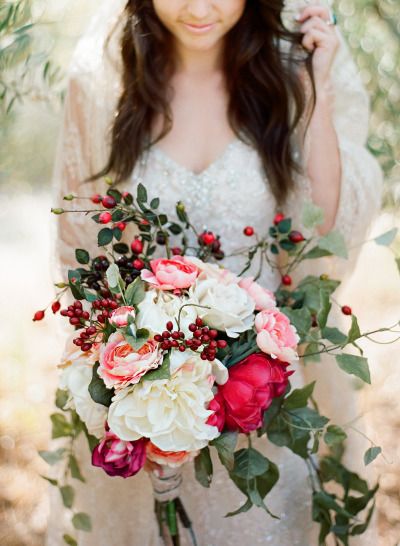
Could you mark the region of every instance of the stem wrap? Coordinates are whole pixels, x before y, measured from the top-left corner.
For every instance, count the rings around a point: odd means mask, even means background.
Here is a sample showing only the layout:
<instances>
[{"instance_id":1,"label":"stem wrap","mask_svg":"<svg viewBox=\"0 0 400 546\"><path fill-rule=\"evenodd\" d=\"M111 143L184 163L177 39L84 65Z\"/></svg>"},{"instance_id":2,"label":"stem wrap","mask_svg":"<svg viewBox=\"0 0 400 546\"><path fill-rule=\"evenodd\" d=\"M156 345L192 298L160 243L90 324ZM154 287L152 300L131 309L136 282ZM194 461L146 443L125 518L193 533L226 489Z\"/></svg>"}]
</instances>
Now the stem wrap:
<instances>
[{"instance_id":1,"label":"stem wrap","mask_svg":"<svg viewBox=\"0 0 400 546\"><path fill-rule=\"evenodd\" d=\"M150 472L150 476L153 488L154 497L157 502L165 502L176 499L179 495L179 489L182 482L181 468L174 468L164 465L159 469L155 469Z\"/></svg>"}]
</instances>

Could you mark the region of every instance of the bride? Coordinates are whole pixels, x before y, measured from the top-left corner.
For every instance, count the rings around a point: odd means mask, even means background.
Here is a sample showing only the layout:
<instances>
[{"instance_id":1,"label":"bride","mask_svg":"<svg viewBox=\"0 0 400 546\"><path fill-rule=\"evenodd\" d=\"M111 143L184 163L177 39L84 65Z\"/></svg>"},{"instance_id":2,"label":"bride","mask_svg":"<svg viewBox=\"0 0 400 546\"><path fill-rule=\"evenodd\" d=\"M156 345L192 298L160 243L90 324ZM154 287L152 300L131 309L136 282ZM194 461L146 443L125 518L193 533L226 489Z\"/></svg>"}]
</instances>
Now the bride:
<instances>
[{"instance_id":1,"label":"bride","mask_svg":"<svg viewBox=\"0 0 400 546\"><path fill-rule=\"evenodd\" d=\"M103 176L110 175L125 189L132 190L139 181L145 184L151 197L160 196L163 209L173 216L175 201L183 200L194 224L220 233L226 253L244 243L243 227L250 224L260 233L265 233L277 211L284 211L300 226L302 203L310 199L325 211L325 221L319 233L338 228L352 247L363 240L369 224L380 203L382 177L378 165L365 148L368 119L368 100L353 62L328 6L290 0L285 8L280 0L114 0L105 2L77 46L72 63L54 175L55 201L70 193L89 194L104 190ZM185 468L182 494L202 546L270 544L274 546L310 546L319 543L312 518L309 487L305 463L291 452L268 445L265 439L259 439L256 446L279 465L281 480L269 496L269 508L282 519L273 521L255 508L232 519L223 516L241 505L243 497L227 477L217 460L211 488L203 489L194 479L192 467ZM148 546L159 544L149 478L144 472L128 480L107 477L100 469L92 467L83 440L78 455L87 484L73 484L77 492L76 509L90 513L93 524L92 533L78 533L78 545L121 546L129 545ZM294 387L318 377L317 399L323 412L341 425L357 414L348 376L322 361L294 374ZM75 266L74 249L79 246L91 249L96 227L78 215L64 215L58 220L59 232L56 244L62 273ZM66 530L58 497L52 502L47 544L57 546ZM315 268L341 276L351 271L355 255L347 262L324 258ZM260 280L269 287L277 287L281 281L276 270L265 270ZM357 472L362 460L356 446L350 443L347 456ZM229 258L225 264L239 271L241 258ZM363 534L362 544L377 544L376 540Z\"/></svg>"}]
</instances>

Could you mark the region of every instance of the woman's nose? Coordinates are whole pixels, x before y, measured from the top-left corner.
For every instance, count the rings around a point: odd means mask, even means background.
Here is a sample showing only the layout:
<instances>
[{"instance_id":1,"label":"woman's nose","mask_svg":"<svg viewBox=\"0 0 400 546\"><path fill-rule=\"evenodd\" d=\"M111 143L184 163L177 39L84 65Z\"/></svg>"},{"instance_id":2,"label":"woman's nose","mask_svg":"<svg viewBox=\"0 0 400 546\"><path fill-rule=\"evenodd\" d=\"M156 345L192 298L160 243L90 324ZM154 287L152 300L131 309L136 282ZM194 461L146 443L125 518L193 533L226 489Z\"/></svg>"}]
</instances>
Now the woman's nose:
<instances>
[{"instance_id":1,"label":"woman's nose","mask_svg":"<svg viewBox=\"0 0 400 546\"><path fill-rule=\"evenodd\" d=\"M209 0L192 0L187 3L187 9L189 14L199 20L206 18L209 14L211 10L211 6L212 2Z\"/></svg>"}]
</instances>

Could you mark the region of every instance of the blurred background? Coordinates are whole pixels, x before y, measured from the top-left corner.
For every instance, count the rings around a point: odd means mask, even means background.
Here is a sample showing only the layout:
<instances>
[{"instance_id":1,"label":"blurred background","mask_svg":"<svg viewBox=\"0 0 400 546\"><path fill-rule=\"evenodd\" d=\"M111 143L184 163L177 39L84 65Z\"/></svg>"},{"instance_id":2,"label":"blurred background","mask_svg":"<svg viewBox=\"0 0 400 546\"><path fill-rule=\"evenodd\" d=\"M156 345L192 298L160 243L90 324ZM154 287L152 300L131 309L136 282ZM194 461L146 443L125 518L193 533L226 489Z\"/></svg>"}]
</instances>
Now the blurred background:
<instances>
[{"instance_id":1,"label":"blurred background","mask_svg":"<svg viewBox=\"0 0 400 546\"><path fill-rule=\"evenodd\" d=\"M34 324L31 319L36 309L42 309L53 296L51 267L52 251L50 222L52 201L50 191L51 170L62 105L66 69L75 43L99 3L94 0L32 0L8 1L0 0L0 253L1 259L0 354L0 542L2 546L43 546L48 512L47 483L39 477L47 472L47 466L37 454L37 449L47 449L50 436L48 415L53 406L53 392L57 379L56 363L60 353L59 324L56 319ZM372 112L368 145L380 162L386 176L384 209L372 228L372 234L376 235L400 225L398 210L400 194L400 0L339 0L335 6L340 26L350 46L370 95ZM382 546L400 545L400 415L398 362L400 342L395 345L365 345L372 371L373 384L360 392L360 409L366 417L369 437L383 448L383 454L373 464L381 484L377 505ZM399 319L400 299L400 280L393 253L400 251L399 240L389 249L369 243L363 248L357 268L346 290L346 301L358 315L362 330L392 324Z\"/></svg>"}]
</instances>

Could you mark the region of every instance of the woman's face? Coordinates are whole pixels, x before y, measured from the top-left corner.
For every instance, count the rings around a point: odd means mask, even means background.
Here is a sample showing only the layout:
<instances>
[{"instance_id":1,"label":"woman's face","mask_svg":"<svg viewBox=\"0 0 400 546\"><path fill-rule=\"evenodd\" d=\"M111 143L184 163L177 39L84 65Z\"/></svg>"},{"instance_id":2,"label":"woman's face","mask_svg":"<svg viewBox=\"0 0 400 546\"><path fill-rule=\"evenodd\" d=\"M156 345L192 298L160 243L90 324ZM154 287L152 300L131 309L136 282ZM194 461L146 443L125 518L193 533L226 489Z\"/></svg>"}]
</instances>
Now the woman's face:
<instances>
[{"instance_id":1,"label":"woman's face","mask_svg":"<svg viewBox=\"0 0 400 546\"><path fill-rule=\"evenodd\" d=\"M238 22L242 15L246 4L246 0L153 0L154 9L157 15L166 28L170 31L180 45L190 50L207 51L219 44L228 31Z\"/></svg>"}]
</instances>

